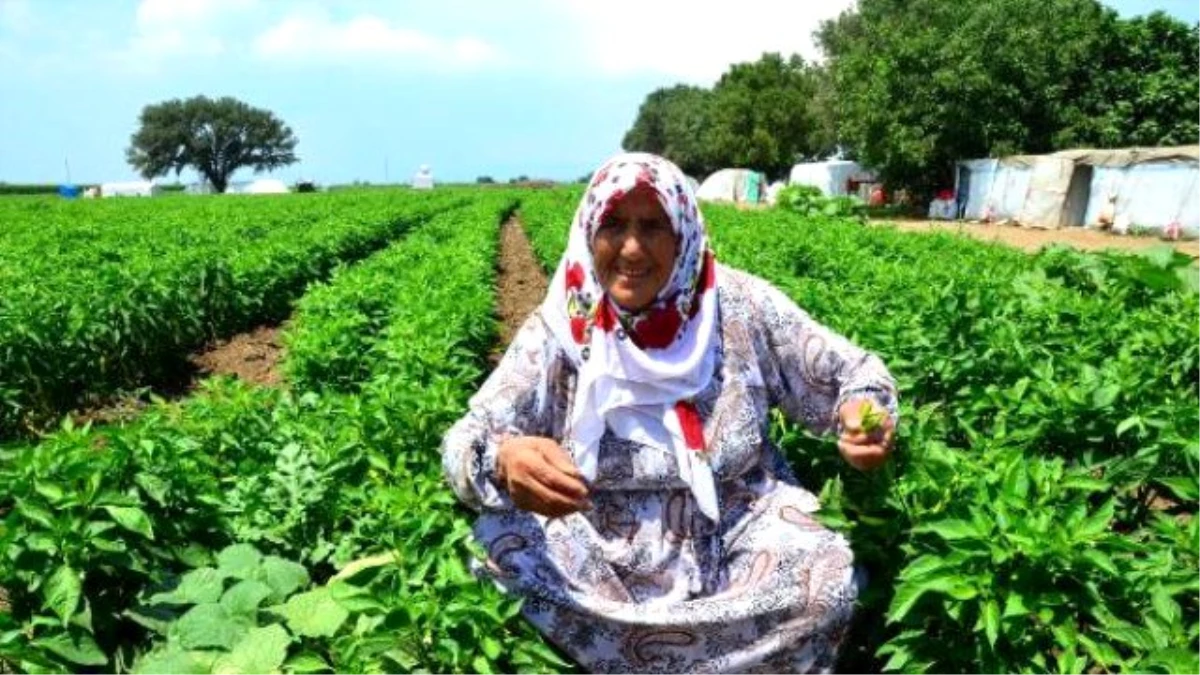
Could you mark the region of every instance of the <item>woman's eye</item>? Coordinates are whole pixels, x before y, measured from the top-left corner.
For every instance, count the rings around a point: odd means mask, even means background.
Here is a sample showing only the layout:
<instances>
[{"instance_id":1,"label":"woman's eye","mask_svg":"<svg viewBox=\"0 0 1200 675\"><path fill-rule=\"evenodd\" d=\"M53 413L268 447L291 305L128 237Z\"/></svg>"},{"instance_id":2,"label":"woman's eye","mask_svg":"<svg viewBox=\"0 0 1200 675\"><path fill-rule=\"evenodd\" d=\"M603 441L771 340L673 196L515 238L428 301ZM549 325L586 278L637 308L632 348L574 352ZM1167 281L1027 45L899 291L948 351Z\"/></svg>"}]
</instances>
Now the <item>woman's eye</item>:
<instances>
[{"instance_id":1,"label":"woman's eye","mask_svg":"<svg viewBox=\"0 0 1200 675\"><path fill-rule=\"evenodd\" d=\"M647 231L656 236L660 236L672 233L671 223L659 220L661 221L652 221L646 225Z\"/></svg>"},{"instance_id":2,"label":"woman's eye","mask_svg":"<svg viewBox=\"0 0 1200 675\"><path fill-rule=\"evenodd\" d=\"M599 235L611 237L620 233L624 226L619 220L609 218L603 221L597 233Z\"/></svg>"}]
</instances>

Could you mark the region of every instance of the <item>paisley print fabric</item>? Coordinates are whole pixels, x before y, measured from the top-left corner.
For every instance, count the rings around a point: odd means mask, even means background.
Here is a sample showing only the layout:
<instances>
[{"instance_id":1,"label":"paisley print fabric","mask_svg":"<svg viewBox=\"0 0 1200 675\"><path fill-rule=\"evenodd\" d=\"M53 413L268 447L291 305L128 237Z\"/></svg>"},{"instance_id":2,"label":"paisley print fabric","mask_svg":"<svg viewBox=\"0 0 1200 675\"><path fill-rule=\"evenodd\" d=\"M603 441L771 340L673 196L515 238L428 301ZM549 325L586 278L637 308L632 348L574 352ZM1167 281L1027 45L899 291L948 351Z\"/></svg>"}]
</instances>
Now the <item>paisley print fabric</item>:
<instances>
[{"instance_id":1,"label":"paisley print fabric","mask_svg":"<svg viewBox=\"0 0 1200 675\"><path fill-rule=\"evenodd\" d=\"M532 435L561 439L576 402L578 370L540 314L530 316L499 364L443 441L443 463L448 482L462 501L480 512L474 533L489 555L478 571L524 599L524 614L549 638L589 670L600 672L807 672L831 670L860 588L850 548L841 536L822 527L810 516L818 507L816 498L800 486L768 437L769 410L774 407L817 432L835 431L837 407L851 397L868 397L896 417L895 383L880 360L815 322L777 289L748 273L717 266L718 324L715 369L706 387L692 399L704 433L721 508L717 519L704 514L672 454L606 431L600 441L590 511L552 520L514 508L495 478L496 450L509 436Z\"/></svg>"}]
</instances>

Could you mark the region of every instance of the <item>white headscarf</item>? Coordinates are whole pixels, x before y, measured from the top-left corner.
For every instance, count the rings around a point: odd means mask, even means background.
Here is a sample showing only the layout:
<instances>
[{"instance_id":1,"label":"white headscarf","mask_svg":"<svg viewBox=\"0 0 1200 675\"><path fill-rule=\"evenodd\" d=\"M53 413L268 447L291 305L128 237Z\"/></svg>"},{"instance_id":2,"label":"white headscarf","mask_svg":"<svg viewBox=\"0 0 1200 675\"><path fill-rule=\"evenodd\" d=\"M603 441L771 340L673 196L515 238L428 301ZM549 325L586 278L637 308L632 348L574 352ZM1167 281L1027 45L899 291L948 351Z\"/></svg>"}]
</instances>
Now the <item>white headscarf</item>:
<instances>
[{"instance_id":1,"label":"white headscarf","mask_svg":"<svg viewBox=\"0 0 1200 675\"><path fill-rule=\"evenodd\" d=\"M599 441L607 425L619 436L674 454L681 477L690 487L703 514L718 521L717 496L701 420L690 400L708 385L715 368L717 344L716 269L693 191L681 170L663 157L642 153L626 153L608 160L596 171L574 217L568 243L540 312L578 371L577 388L564 445L588 481L596 477ZM619 201L636 188L652 188L680 240L672 274L649 308L628 313L607 297L594 269L592 245L596 231Z\"/></svg>"}]
</instances>

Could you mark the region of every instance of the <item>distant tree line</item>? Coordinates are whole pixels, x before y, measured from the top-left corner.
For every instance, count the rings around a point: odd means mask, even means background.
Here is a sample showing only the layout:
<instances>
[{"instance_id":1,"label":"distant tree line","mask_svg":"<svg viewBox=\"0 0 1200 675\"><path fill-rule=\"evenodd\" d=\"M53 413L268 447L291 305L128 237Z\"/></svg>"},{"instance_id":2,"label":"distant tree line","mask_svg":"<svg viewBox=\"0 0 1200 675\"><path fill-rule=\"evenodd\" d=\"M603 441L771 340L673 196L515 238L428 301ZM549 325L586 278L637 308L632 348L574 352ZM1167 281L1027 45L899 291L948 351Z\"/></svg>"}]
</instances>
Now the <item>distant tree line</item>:
<instances>
[{"instance_id":1,"label":"distant tree line","mask_svg":"<svg viewBox=\"0 0 1200 675\"><path fill-rule=\"evenodd\" d=\"M1200 133L1200 30L1160 12L1125 20L1095 0L859 0L856 7L821 25L814 36L826 59L820 65L770 52L756 62L733 65L711 89L677 84L648 94L623 142L625 149L662 153L699 178L726 166L752 167L781 178L795 162L824 158L837 150L878 170L887 184L926 194L951 182L955 160L1018 153L1040 153L1075 147L1111 147L1195 144Z\"/></svg>"}]
</instances>

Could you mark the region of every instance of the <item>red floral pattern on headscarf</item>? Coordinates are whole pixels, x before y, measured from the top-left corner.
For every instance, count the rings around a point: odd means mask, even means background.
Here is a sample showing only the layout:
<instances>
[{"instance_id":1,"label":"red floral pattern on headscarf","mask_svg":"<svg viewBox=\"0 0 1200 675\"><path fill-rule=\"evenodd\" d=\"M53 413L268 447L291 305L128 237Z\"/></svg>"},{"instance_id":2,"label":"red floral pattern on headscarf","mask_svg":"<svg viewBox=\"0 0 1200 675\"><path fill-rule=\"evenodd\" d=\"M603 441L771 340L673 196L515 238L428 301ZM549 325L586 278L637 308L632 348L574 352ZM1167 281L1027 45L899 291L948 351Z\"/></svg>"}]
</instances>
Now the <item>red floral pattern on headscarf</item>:
<instances>
[{"instance_id":1,"label":"red floral pattern on headscarf","mask_svg":"<svg viewBox=\"0 0 1200 675\"><path fill-rule=\"evenodd\" d=\"M656 425L665 426L670 440L664 449L674 453L702 511L715 518L717 502L714 479L706 460L702 417L688 401L708 385L717 361L716 299L717 269L694 194L681 170L663 158L643 153L628 153L610 159L596 171L577 210L568 243L542 311L548 325L579 374L569 433L563 441L586 477L594 470L599 439L606 428L631 439L662 446L664 436L655 430L657 442L644 435ZM637 189L652 189L679 241L671 275L648 306L635 312L622 308L609 297L595 274L592 246L596 232L620 201Z\"/></svg>"}]
</instances>

